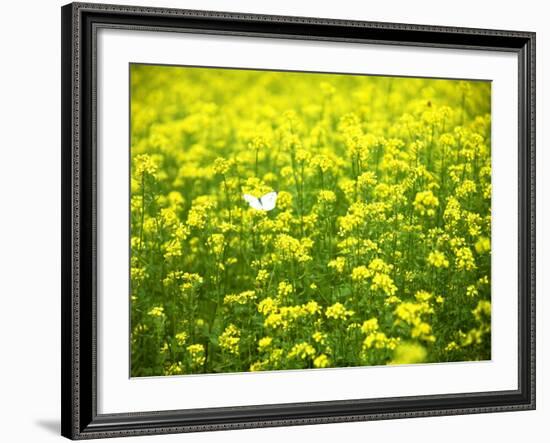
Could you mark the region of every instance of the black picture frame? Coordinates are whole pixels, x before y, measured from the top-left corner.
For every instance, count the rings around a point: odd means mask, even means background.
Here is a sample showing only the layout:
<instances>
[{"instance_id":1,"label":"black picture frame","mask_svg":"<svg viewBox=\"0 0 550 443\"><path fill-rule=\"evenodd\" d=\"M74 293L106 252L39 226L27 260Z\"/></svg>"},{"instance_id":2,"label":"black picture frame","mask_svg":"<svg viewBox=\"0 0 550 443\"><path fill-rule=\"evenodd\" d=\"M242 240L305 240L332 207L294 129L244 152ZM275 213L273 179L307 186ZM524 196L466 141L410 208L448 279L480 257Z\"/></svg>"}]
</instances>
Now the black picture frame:
<instances>
[{"instance_id":1,"label":"black picture frame","mask_svg":"<svg viewBox=\"0 0 550 443\"><path fill-rule=\"evenodd\" d=\"M535 409L535 33L525 32L293 17L77 3L62 6L61 46L62 50L62 195L62 435L72 439L94 438L338 422ZM152 32L161 30L313 40L502 51L518 54L519 135L518 156L519 173L518 230L518 311L519 377L517 390L375 399L362 399L304 403L260 405L135 413L97 414L96 332L96 187L97 177L95 125L95 38L98 27L126 29L140 28Z\"/></svg>"}]
</instances>

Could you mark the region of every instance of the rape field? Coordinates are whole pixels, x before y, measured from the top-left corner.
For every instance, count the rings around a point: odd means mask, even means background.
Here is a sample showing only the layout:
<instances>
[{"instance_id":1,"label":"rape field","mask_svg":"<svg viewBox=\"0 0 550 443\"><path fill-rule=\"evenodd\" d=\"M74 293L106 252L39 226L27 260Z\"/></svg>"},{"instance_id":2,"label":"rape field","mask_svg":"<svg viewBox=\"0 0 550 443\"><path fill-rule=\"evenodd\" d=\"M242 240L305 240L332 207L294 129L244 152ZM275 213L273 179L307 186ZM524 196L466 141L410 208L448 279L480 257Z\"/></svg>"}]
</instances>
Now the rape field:
<instances>
[{"instance_id":1,"label":"rape field","mask_svg":"<svg viewBox=\"0 0 550 443\"><path fill-rule=\"evenodd\" d=\"M489 82L135 65L131 66L131 376L145 376L485 360L491 358L491 119L491 86Z\"/></svg>"}]
</instances>

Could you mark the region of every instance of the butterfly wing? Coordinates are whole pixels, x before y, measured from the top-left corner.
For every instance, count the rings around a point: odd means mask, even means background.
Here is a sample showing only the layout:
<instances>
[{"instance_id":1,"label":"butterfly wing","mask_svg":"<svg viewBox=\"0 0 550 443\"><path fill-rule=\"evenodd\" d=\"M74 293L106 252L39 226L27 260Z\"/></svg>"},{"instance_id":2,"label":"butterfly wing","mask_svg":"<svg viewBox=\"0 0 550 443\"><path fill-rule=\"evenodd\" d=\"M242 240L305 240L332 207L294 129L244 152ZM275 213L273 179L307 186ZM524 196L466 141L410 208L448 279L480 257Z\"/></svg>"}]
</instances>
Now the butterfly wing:
<instances>
[{"instance_id":1,"label":"butterfly wing","mask_svg":"<svg viewBox=\"0 0 550 443\"><path fill-rule=\"evenodd\" d=\"M249 194L244 194L243 197L245 201L249 204L251 208L258 210L262 210L263 208L261 201L257 198Z\"/></svg>"},{"instance_id":2,"label":"butterfly wing","mask_svg":"<svg viewBox=\"0 0 550 443\"><path fill-rule=\"evenodd\" d=\"M276 204L277 196L277 192L271 192L261 197L260 201L261 201L262 208L267 211L270 211L275 208Z\"/></svg>"}]
</instances>

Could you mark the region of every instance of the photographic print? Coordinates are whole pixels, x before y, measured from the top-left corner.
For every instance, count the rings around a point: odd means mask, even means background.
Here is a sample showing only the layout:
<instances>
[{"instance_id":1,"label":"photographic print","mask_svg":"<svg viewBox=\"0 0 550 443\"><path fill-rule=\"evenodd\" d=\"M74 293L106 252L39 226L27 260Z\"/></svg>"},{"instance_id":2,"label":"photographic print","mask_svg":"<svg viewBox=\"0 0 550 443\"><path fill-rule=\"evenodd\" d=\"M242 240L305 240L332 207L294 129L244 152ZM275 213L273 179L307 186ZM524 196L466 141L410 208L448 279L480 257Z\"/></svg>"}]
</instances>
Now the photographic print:
<instances>
[{"instance_id":1,"label":"photographic print","mask_svg":"<svg viewBox=\"0 0 550 443\"><path fill-rule=\"evenodd\" d=\"M136 377L491 360L491 81L479 80L421 78L136 64L130 64L130 251L131 377Z\"/></svg>"}]
</instances>

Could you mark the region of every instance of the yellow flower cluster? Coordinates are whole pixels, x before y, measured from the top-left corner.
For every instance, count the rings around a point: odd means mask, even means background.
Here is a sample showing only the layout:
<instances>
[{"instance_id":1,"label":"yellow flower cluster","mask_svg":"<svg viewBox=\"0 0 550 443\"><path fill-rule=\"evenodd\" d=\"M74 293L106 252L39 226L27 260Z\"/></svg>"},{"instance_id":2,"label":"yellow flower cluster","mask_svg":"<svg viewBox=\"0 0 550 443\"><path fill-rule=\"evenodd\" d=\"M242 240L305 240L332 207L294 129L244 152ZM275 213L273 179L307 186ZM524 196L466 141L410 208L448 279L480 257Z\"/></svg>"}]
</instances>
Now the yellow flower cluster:
<instances>
[{"instance_id":1,"label":"yellow flower cluster","mask_svg":"<svg viewBox=\"0 0 550 443\"><path fill-rule=\"evenodd\" d=\"M318 199L320 202L327 203L334 203L336 200L336 195L333 191L327 190L321 190L318 195Z\"/></svg>"},{"instance_id":2,"label":"yellow flower cluster","mask_svg":"<svg viewBox=\"0 0 550 443\"><path fill-rule=\"evenodd\" d=\"M225 329L219 337L219 345L221 349L231 354L239 354L240 330L233 324L229 324Z\"/></svg>"},{"instance_id":3,"label":"yellow flower cluster","mask_svg":"<svg viewBox=\"0 0 550 443\"><path fill-rule=\"evenodd\" d=\"M150 155L146 154L139 154L134 159L134 174L139 177L145 174L154 175L158 168L158 166Z\"/></svg>"},{"instance_id":4,"label":"yellow flower cluster","mask_svg":"<svg viewBox=\"0 0 550 443\"><path fill-rule=\"evenodd\" d=\"M321 354L314 358L313 363L314 367L317 368L325 368L330 366L330 361L329 357L325 354Z\"/></svg>"},{"instance_id":5,"label":"yellow flower cluster","mask_svg":"<svg viewBox=\"0 0 550 443\"><path fill-rule=\"evenodd\" d=\"M385 333L381 332L372 332L367 335L363 343L363 351L373 348L378 349L382 349L386 348L391 350L395 349L399 341L399 338L388 338Z\"/></svg>"},{"instance_id":6,"label":"yellow flower cluster","mask_svg":"<svg viewBox=\"0 0 550 443\"><path fill-rule=\"evenodd\" d=\"M417 294L417 299L423 300L419 302L404 302L398 305L394 312L397 317L396 323L397 321L398 325L400 321L412 326L411 335L412 338L416 338L428 342L434 342L436 337L431 334L432 330L430 324L423 320L423 317L434 313L434 310L427 301L421 299L427 298L425 293Z\"/></svg>"},{"instance_id":7,"label":"yellow flower cluster","mask_svg":"<svg viewBox=\"0 0 550 443\"><path fill-rule=\"evenodd\" d=\"M198 290L205 280L198 274L194 273L182 273L180 279L181 277L182 282L180 286L180 290L185 293L193 292Z\"/></svg>"},{"instance_id":8,"label":"yellow flower cluster","mask_svg":"<svg viewBox=\"0 0 550 443\"><path fill-rule=\"evenodd\" d=\"M269 300L262 305L260 302L259 310L266 315L264 326L267 328L282 328L286 330L295 323L298 319L309 316L313 316L321 312L321 307L316 301L310 301L302 305L288 306L279 306L272 304L272 300L268 298L263 301Z\"/></svg>"},{"instance_id":9,"label":"yellow flower cluster","mask_svg":"<svg viewBox=\"0 0 550 443\"><path fill-rule=\"evenodd\" d=\"M325 313L326 317L330 319L340 320L344 320L353 315L354 311L346 309L342 303L338 302L326 308Z\"/></svg>"},{"instance_id":10,"label":"yellow flower cluster","mask_svg":"<svg viewBox=\"0 0 550 443\"><path fill-rule=\"evenodd\" d=\"M470 271L476 269L475 259L471 250L469 247L458 248L455 252L456 256L455 261L457 269L462 270Z\"/></svg>"},{"instance_id":11,"label":"yellow flower cluster","mask_svg":"<svg viewBox=\"0 0 550 443\"><path fill-rule=\"evenodd\" d=\"M340 274L344 272L346 261L344 257L337 257L336 259L332 260L328 263L328 267L336 270L336 272L340 273Z\"/></svg>"},{"instance_id":12,"label":"yellow flower cluster","mask_svg":"<svg viewBox=\"0 0 550 443\"><path fill-rule=\"evenodd\" d=\"M219 157L215 159L213 166L213 170L215 174L223 175L227 174L230 169L233 165L233 163L231 160L227 160L221 157Z\"/></svg>"},{"instance_id":13,"label":"yellow flower cluster","mask_svg":"<svg viewBox=\"0 0 550 443\"><path fill-rule=\"evenodd\" d=\"M397 289L392 279L389 275L381 273L375 273L372 280L371 289L375 290L379 289L383 291L387 296L392 296L396 293Z\"/></svg>"},{"instance_id":14,"label":"yellow flower cluster","mask_svg":"<svg viewBox=\"0 0 550 443\"><path fill-rule=\"evenodd\" d=\"M363 265L356 267L352 270L351 277L352 280L357 282L361 282L365 281L370 277L372 276L372 273L366 266Z\"/></svg>"},{"instance_id":15,"label":"yellow flower cluster","mask_svg":"<svg viewBox=\"0 0 550 443\"><path fill-rule=\"evenodd\" d=\"M164 310L165 309L161 306L162 307L153 307L148 313L150 316L159 318L161 317L165 317Z\"/></svg>"},{"instance_id":16,"label":"yellow flower cluster","mask_svg":"<svg viewBox=\"0 0 550 443\"><path fill-rule=\"evenodd\" d=\"M183 346L186 342L188 338L188 334L185 332L179 332L181 333L177 333L175 336L176 341L179 346Z\"/></svg>"},{"instance_id":17,"label":"yellow flower cluster","mask_svg":"<svg viewBox=\"0 0 550 443\"><path fill-rule=\"evenodd\" d=\"M420 363L424 362L427 356L427 352L424 347L417 343L403 343L396 346L394 357L390 364L396 365L401 364L409 364Z\"/></svg>"},{"instance_id":18,"label":"yellow flower cluster","mask_svg":"<svg viewBox=\"0 0 550 443\"><path fill-rule=\"evenodd\" d=\"M368 267L363 265L358 266L353 269L351 274L351 278L353 282L363 283L372 278L370 288L372 291L380 290L388 297L395 295L397 288L389 274L393 266L387 264L379 258L375 258L369 263Z\"/></svg>"},{"instance_id":19,"label":"yellow flower cluster","mask_svg":"<svg viewBox=\"0 0 550 443\"><path fill-rule=\"evenodd\" d=\"M435 212L435 208L439 205L439 201L437 197L430 190L417 193L414 202L414 206L417 211L422 215L434 216Z\"/></svg>"},{"instance_id":20,"label":"yellow flower cluster","mask_svg":"<svg viewBox=\"0 0 550 443\"><path fill-rule=\"evenodd\" d=\"M192 344L187 347L188 352L191 360L191 364L195 367L202 367L206 361L205 352L205 347L201 344Z\"/></svg>"},{"instance_id":21,"label":"yellow flower cluster","mask_svg":"<svg viewBox=\"0 0 550 443\"><path fill-rule=\"evenodd\" d=\"M287 262L291 260L295 260L300 263L304 263L312 260L312 257L309 255L314 243L310 238L303 238L299 240L287 234L280 234L274 239L274 244L276 260L282 262Z\"/></svg>"},{"instance_id":22,"label":"yellow flower cluster","mask_svg":"<svg viewBox=\"0 0 550 443\"><path fill-rule=\"evenodd\" d=\"M449 262L443 253L439 251L433 251L429 253L427 260L429 264L437 268L448 268L449 266Z\"/></svg>"},{"instance_id":23,"label":"yellow flower cluster","mask_svg":"<svg viewBox=\"0 0 550 443\"><path fill-rule=\"evenodd\" d=\"M304 360L313 357L315 354L315 349L309 344L305 342L297 344L293 346L288 355L289 359L298 358Z\"/></svg>"},{"instance_id":24,"label":"yellow flower cluster","mask_svg":"<svg viewBox=\"0 0 550 443\"><path fill-rule=\"evenodd\" d=\"M265 350L270 347L273 341L272 337L262 337L258 342L258 350L261 352Z\"/></svg>"},{"instance_id":25,"label":"yellow flower cluster","mask_svg":"<svg viewBox=\"0 0 550 443\"><path fill-rule=\"evenodd\" d=\"M225 295L223 302L224 304L229 305L236 304L240 305L244 305L255 300L256 298L256 293L252 289L248 291L244 291L238 294L231 294Z\"/></svg>"}]
</instances>

